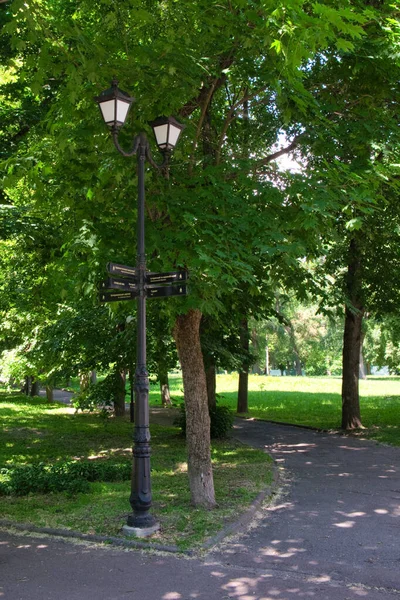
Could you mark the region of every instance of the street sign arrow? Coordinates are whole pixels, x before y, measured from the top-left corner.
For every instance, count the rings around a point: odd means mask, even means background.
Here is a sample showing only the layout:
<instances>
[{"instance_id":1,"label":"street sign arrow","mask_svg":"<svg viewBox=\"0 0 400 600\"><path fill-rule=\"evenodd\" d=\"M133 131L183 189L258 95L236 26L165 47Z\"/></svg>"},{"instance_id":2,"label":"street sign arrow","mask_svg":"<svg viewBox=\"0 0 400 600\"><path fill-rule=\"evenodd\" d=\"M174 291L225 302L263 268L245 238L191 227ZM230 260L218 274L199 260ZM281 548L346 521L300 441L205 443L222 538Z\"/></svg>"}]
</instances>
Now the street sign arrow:
<instances>
[{"instance_id":1,"label":"street sign arrow","mask_svg":"<svg viewBox=\"0 0 400 600\"><path fill-rule=\"evenodd\" d=\"M107 302L114 302L127 300L131 300L135 298L139 295L138 291L132 292L134 291L119 291L121 292L115 291L117 292L100 292L99 296L100 302L104 303Z\"/></svg>"},{"instance_id":2,"label":"street sign arrow","mask_svg":"<svg viewBox=\"0 0 400 600\"><path fill-rule=\"evenodd\" d=\"M107 265L107 272L111 275L117 275L121 276L135 280L137 279L138 275L137 269L134 267L109 262Z\"/></svg>"},{"instance_id":3,"label":"street sign arrow","mask_svg":"<svg viewBox=\"0 0 400 600\"><path fill-rule=\"evenodd\" d=\"M187 294L187 285L180 285L178 286L164 286L149 288L147 288L147 298L157 298L175 296L182 296Z\"/></svg>"},{"instance_id":4,"label":"street sign arrow","mask_svg":"<svg viewBox=\"0 0 400 600\"><path fill-rule=\"evenodd\" d=\"M103 290L112 289L116 289L130 291L136 292L137 290L136 282L128 279L122 279L114 277L110 277L101 282L100 287Z\"/></svg>"},{"instance_id":5,"label":"street sign arrow","mask_svg":"<svg viewBox=\"0 0 400 600\"><path fill-rule=\"evenodd\" d=\"M146 274L146 280L147 284L159 284L170 283L168 284L182 283L188 279L188 271L176 271L178 272L155 273L151 272Z\"/></svg>"}]
</instances>

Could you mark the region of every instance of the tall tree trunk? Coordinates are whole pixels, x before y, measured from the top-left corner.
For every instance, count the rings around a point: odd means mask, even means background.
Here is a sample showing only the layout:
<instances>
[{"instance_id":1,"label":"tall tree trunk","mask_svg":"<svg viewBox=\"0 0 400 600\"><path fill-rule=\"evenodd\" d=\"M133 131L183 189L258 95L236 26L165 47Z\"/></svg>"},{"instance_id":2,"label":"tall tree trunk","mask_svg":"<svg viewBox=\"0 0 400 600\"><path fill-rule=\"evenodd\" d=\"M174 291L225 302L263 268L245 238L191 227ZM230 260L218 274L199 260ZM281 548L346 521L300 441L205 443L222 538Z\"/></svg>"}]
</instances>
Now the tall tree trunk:
<instances>
[{"instance_id":1,"label":"tall tree trunk","mask_svg":"<svg viewBox=\"0 0 400 600\"><path fill-rule=\"evenodd\" d=\"M291 341L292 350L294 355L295 367L296 376L302 376L302 367L296 339L293 324L288 319L288 323L286 329Z\"/></svg>"},{"instance_id":2,"label":"tall tree trunk","mask_svg":"<svg viewBox=\"0 0 400 600\"><path fill-rule=\"evenodd\" d=\"M158 365L158 376L160 384L161 402L163 406L171 406L171 401L169 385L168 371L160 365Z\"/></svg>"},{"instance_id":3,"label":"tall tree trunk","mask_svg":"<svg viewBox=\"0 0 400 600\"><path fill-rule=\"evenodd\" d=\"M191 495L191 501L194 506L200 506L211 507L215 506L215 497L211 459L210 430L210 421L208 409L206 377L201 349L199 328L202 314L199 310L191 310L185 315L181 315L177 318L174 329L174 336L182 369L186 416L186 435L188 455L188 468L189 484Z\"/></svg>"},{"instance_id":4,"label":"tall tree trunk","mask_svg":"<svg viewBox=\"0 0 400 600\"><path fill-rule=\"evenodd\" d=\"M347 286L348 302L345 313L345 322L343 352L342 404L342 428L347 430L362 427L360 411L359 394L359 384L360 356L362 336L362 323L364 310L362 299L362 288L361 257L356 239L353 238L350 243L349 260L347 278Z\"/></svg>"},{"instance_id":5,"label":"tall tree trunk","mask_svg":"<svg viewBox=\"0 0 400 600\"><path fill-rule=\"evenodd\" d=\"M114 413L116 417L125 417L125 399L126 391L125 387L126 381L126 372L117 370L115 376L116 374L116 386L114 398Z\"/></svg>"},{"instance_id":6,"label":"tall tree trunk","mask_svg":"<svg viewBox=\"0 0 400 600\"><path fill-rule=\"evenodd\" d=\"M90 383L90 373L85 372L81 371L79 374L80 384L80 391L85 391L88 387Z\"/></svg>"},{"instance_id":7,"label":"tall tree trunk","mask_svg":"<svg viewBox=\"0 0 400 600\"><path fill-rule=\"evenodd\" d=\"M30 394L31 384L31 377L26 375L24 385L21 391L23 393L26 395L28 395Z\"/></svg>"},{"instance_id":8,"label":"tall tree trunk","mask_svg":"<svg viewBox=\"0 0 400 600\"><path fill-rule=\"evenodd\" d=\"M257 358L256 359L252 366L252 373L261 374L262 370L260 365L259 346L257 331L254 327L251 331L251 343L253 351Z\"/></svg>"},{"instance_id":9,"label":"tall tree trunk","mask_svg":"<svg viewBox=\"0 0 400 600\"><path fill-rule=\"evenodd\" d=\"M48 385L47 387L46 385L46 394L47 402L52 403L54 400L54 394L53 392L54 390L52 386Z\"/></svg>"},{"instance_id":10,"label":"tall tree trunk","mask_svg":"<svg viewBox=\"0 0 400 600\"><path fill-rule=\"evenodd\" d=\"M360 361L359 378L363 380L367 379L366 378L367 373L367 369L366 364L364 360L362 348L362 343L360 346Z\"/></svg>"},{"instance_id":11,"label":"tall tree trunk","mask_svg":"<svg viewBox=\"0 0 400 600\"><path fill-rule=\"evenodd\" d=\"M241 348L245 357L243 360L241 369L239 373L238 398L237 403L237 413L248 413L248 378L249 362L248 358L249 350L249 340L250 338L247 318L242 318L240 326L240 342Z\"/></svg>"},{"instance_id":12,"label":"tall tree trunk","mask_svg":"<svg viewBox=\"0 0 400 600\"><path fill-rule=\"evenodd\" d=\"M365 380L366 379L367 371L366 365L364 360L363 349L364 342L365 338L365 331L362 331L361 335L360 346L360 357L359 378L363 380ZM365 314L363 318L365 319Z\"/></svg>"},{"instance_id":13,"label":"tall tree trunk","mask_svg":"<svg viewBox=\"0 0 400 600\"><path fill-rule=\"evenodd\" d=\"M32 379L30 394L31 397L38 396L39 394L39 382L37 379L33 378Z\"/></svg>"},{"instance_id":14,"label":"tall tree trunk","mask_svg":"<svg viewBox=\"0 0 400 600\"><path fill-rule=\"evenodd\" d=\"M209 409L216 408L216 368L214 364L210 365L205 371L206 375L207 393L208 401L208 405Z\"/></svg>"}]
</instances>

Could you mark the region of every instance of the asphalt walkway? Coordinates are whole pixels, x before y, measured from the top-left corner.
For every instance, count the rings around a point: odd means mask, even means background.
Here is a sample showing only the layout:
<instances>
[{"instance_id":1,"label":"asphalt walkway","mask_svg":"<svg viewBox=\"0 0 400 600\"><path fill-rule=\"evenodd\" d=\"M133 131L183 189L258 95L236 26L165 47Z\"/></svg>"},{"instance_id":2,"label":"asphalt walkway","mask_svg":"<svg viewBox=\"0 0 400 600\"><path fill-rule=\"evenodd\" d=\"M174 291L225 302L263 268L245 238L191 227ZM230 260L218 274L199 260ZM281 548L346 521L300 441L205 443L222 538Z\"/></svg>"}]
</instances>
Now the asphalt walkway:
<instances>
[{"instance_id":1,"label":"asphalt walkway","mask_svg":"<svg viewBox=\"0 0 400 600\"><path fill-rule=\"evenodd\" d=\"M231 561L243 568L271 569L277 572L314 577L322 581L341 581L347 584L358 583L375 588L400 590L400 449L352 437L254 421L246 421L236 424L235 436L245 443L267 450L283 470L282 474L286 484L279 499L266 510L258 525L239 540L214 553L222 561Z\"/></svg>"},{"instance_id":2,"label":"asphalt walkway","mask_svg":"<svg viewBox=\"0 0 400 600\"><path fill-rule=\"evenodd\" d=\"M281 472L283 488L273 505L259 509L249 531L226 540L201 559L102 547L42 537L23 537L3 532L0 536L0 600L121 600L130 598L139 600L291 600L296 599L359 600L387 600L400 597L400 449L350 437L250 420L236 420L234 436L245 443L265 450L273 456ZM168 419L161 409L153 412L153 419Z\"/></svg>"}]
</instances>

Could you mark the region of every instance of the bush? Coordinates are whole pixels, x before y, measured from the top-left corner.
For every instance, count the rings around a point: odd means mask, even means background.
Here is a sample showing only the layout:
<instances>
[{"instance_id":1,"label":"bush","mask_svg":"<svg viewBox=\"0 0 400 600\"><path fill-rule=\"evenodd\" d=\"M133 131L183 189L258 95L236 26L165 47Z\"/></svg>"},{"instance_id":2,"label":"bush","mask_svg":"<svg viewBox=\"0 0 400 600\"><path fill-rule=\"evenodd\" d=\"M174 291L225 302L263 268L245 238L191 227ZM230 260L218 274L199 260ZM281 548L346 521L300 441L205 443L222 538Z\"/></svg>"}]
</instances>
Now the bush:
<instances>
[{"instance_id":1,"label":"bush","mask_svg":"<svg viewBox=\"0 0 400 600\"><path fill-rule=\"evenodd\" d=\"M96 383L92 383L86 388L75 394L73 400L73 405L77 410L93 412L99 410L102 417L108 417L113 406L113 400L115 393L115 379L113 375L109 375L103 380Z\"/></svg>"},{"instance_id":2,"label":"bush","mask_svg":"<svg viewBox=\"0 0 400 600\"><path fill-rule=\"evenodd\" d=\"M24 466L18 466L0 469L0 495L11 495L22 496L31 493L41 493L64 492L75 494L89 491L89 482L98 481L120 481L129 480L131 475L131 462L118 463L104 460L100 461L78 461L62 462L51 465L40 463Z\"/></svg>"},{"instance_id":3,"label":"bush","mask_svg":"<svg viewBox=\"0 0 400 600\"><path fill-rule=\"evenodd\" d=\"M210 437L213 439L221 439L227 437L228 433L232 428L234 420L234 416L229 407L225 406L217 406L209 409L210 421ZM183 436L186 436L186 416L185 405L181 404L179 408L180 412L177 418L175 419L174 424L182 429Z\"/></svg>"}]
</instances>

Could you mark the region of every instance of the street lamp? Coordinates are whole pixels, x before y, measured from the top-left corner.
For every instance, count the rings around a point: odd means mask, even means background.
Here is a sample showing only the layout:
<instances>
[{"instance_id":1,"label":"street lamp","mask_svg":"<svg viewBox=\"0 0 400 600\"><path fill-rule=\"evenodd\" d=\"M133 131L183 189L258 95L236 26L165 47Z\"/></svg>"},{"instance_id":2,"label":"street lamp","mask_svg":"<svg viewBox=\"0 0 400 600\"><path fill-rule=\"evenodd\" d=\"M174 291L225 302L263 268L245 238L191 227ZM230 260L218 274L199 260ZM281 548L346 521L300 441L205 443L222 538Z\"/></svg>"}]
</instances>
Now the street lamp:
<instances>
[{"instance_id":1,"label":"street lamp","mask_svg":"<svg viewBox=\"0 0 400 600\"><path fill-rule=\"evenodd\" d=\"M144 172L146 158L153 168L161 169L166 165L184 127L171 117L160 117L151 123L159 150L163 155L163 162L159 165L153 160L145 133L141 133L134 138L132 149L128 151L123 150L118 141L119 130L123 127L134 98L118 89L118 81L113 79L111 88L103 92L96 99L105 123L110 129L115 147L125 157L137 156L138 188L137 211L137 258L136 262L137 282L137 361L135 373L135 419L133 456L134 464L131 487L130 503L134 513L129 516L124 531L142 537L147 537L159 529L159 525L150 513L151 503L149 409L149 382L146 361L146 269L144 213L145 199Z\"/></svg>"}]
</instances>

